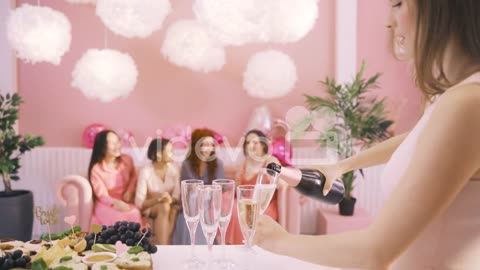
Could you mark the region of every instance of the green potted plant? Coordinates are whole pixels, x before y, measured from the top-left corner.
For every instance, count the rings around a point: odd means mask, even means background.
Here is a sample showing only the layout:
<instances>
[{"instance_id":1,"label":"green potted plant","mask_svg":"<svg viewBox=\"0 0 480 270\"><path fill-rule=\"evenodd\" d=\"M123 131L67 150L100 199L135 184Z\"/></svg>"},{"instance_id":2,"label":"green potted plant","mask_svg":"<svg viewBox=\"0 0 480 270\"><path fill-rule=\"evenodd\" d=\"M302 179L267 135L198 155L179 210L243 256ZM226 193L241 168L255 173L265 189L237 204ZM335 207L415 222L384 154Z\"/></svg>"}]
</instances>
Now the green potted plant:
<instances>
[{"instance_id":1,"label":"green potted plant","mask_svg":"<svg viewBox=\"0 0 480 270\"><path fill-rule=\"evenodd\" d=\"M381 74L377 73L371 77L364 79L365 64L363 62L361 68L351 83L339 84L333 79L326 78L321 84L325 86L328 94L327 97L322 97L306 95L306 104L311 111L318 111L327 110L335 115L335 120L322 132L318 140L322 146L328 145L336 148L340 159L343 159L352 156L363 148L367 148L373 144L389 138L392 134L389 129L393 123L393 121L386 119L385 104L384 106L385 99L379 99L370 93L371 89L378 88L377 81ZM355 170L342 175L342 180L345 187L345 198L340 204L340 215L353 215L356 198L352 196L352 192L355 186L354 184L356 177ZM359 170L359 171L363 177L363 171Z\"/></svg>"},{"instance_id":2,"label":"green potted plant","mask_svg":"<svg viewBox=\"0 0 480 270\"><path fill-rule=\"evenodd\" d=\"M2 178L4 186L4 191L0 191L0 213L2 213L2 221L0 224L0 238L12 238L24 241L31 240L33 223L33 195L31 191L25 190L12 190L11 180L19 180L18 171L20 168L20 157L28 151L36 147L44 144L42 137L36 137L29 135L22 136L16 133L14 126L18 119L18 108L22 101L21 97L17 93L13 94L0 95L0 174Z\"/></svg>"}]
</instances>

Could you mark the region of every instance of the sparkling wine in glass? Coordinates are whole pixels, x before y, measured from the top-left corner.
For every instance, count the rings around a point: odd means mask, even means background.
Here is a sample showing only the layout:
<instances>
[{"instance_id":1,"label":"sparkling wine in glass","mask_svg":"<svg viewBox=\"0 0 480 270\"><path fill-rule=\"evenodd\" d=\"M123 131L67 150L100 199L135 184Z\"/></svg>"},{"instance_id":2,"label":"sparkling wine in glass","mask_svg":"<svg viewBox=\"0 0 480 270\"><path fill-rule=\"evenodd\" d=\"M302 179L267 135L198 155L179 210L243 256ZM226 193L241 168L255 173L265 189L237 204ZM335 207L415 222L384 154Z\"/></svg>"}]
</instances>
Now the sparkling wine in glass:
<instances>
[{"instance_id":1,"label":"sparkling wine in glass","mask_svg":"<svg viewBox=\"0 0 480 270\"><path fill-rule=\"evenodd\" d=\"M278 172L271 169L266 168L260 170L257 178L257 182L255 188L255 197L257 198L258 204L260 209L259 210L260 214L263 214L268 207L271 201L276 190L278 178Z\"/></svg>"},{"instance_id":2,"label":"sparkling wine in glass","mask_svg":"<svg viewBox=\"0 0 480 270\"><path fill-rule=\"evenodd\" d=\"M240 226L246 247L251 250L253 238L254 238L259 212L259 207L257 199L255 192L255 185L243 185L237 187L237 199L238 215Z\"/></svg>"},{"instance_id":3,"label":"sparkling wine in glass","mask_svg":"<svg viewBox=\"0 0 480 270\"><path fill-rule=\"evenodd\" d=\"M225 244L226 231L230 222L233 208L235 191L235 181L228 179L217 179L212 182L213 185L221 186L222 198L221 210L220 213L219 228L221 236L222 253L222 257L214 261L220 268L225 269L229 269L235 267L235 263L231 259L227 259L225 254L226 252Z\"/></svg>"},{"instance_id":4,"label":"sparkling wine in glass","mask_svg":"<svg viewBox=\"0 0 480 270\"><path fill-rule=\"evenodd\" d=\"M202 268L205 264L203 261L196 257L194 252L195 242L195 235L198 224L200 220L200 206L199 202L200 196L200 189L203 185L203 180L185 180L181 182L181 194L182 198L183 214L189 231L191 243L191 258L184 262L186 268L191 269L197 269Z\"/></svg>"}]
</instances>

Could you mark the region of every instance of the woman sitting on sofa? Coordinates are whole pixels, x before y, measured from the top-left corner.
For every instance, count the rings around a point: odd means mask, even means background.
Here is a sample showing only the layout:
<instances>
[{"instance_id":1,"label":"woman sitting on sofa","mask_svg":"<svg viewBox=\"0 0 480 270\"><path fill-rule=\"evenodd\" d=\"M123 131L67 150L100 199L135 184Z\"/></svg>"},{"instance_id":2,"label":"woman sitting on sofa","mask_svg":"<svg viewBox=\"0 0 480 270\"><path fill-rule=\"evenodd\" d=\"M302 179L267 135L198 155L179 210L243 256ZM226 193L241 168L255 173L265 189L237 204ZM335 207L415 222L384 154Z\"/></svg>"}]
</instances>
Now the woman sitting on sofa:
<instances>
[{"instance_id":1,"label":"woman sitting on sofa","mask_svg":"<svg viewBox=\"0 0 480 270\"><path fill-rule=\"evenodd\" d=\"M238 170L235 178L236 186L243 185L255 185L260 169L265 168L268 163L274 162L280 164L279 160L275 157L269 154L269 142L264 133L258 130L249 130L244 137L243 150L245 159ZM231 221L228 227L226 237L226 243L238 245L242 244L243 238L238 219L237 207L234 207L232 212ZM264 214L273 218L274 220L278 220L277 197L276 191L269 205L265 211ZM280 188L286 188L286 183L280 179L276 185Z\"/></svg>"},{"instance_id":2,"label":"woman sitting on sofa","mask_svg":"<svg viewBox=\"0 0 480 270\"><path fill-rule=\"evenodd\" d=\"M117 221L128 221L141 223L141 214L138 208L132 203L134 199L136 183L136 173L132 158L129 156L121 153L121 143L119 137L114 131L107 130L97 133L95 139L88 171L88 178L92 187L94 200L94 212L92 216L92 223L96 223L104 225L112 225Z\"/></svg>"},{"instance_id":3,"label":"woman sitting on sofa","mask_svg":"<svg viewBox=\"0 0 480 270\"><path fill-rule=\"evenodd\" d=\"M167 245L169 238L173 229L178 207L177 205L180 201L180 192L179 171L177 166L172 162L173 152L173 147L169 140L165 139L156 139L151 142L148 148L147 156L152 162L148 164L140 171L136 190L135 203L142 211L144 216L153 219L154 244Z\"/></svg>"},{"instance_id":4,"label":"woman sitting on sofa","mask_svg":"<svg viewBox=\"0 0 480 270\"><path fill-rule=\"evenodd\" d=\"M198 129L193 131L191 138L190 152L185 161L182 163L180 179L182 180L195 179L202 179L206 185L211 184L213 180L224 178L224 171L223 162L216 157L215 150L216 141L212 132L206 129ZM178 245L186 245L190 244L189 233L183 214L178 215L173 236L173 244ZM199 225L197 228L195 239L195 244L206 244L205 238Z\"/></svg>"}]
</instances>

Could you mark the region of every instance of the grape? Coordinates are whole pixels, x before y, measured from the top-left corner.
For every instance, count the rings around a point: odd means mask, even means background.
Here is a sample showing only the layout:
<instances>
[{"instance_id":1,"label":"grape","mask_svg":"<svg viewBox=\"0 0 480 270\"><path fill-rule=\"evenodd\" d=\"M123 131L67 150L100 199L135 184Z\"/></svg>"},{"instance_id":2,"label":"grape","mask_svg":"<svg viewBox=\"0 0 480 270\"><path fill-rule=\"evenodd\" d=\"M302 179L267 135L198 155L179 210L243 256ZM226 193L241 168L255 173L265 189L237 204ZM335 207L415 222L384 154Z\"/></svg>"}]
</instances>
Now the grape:
<instances>
[{"instance_id":1,"label":"grape","mask_svg":"<svg viewBox=\"0 0 480 270\"><path fill-rule=\"evenodd\" d=\"M102 225L102 231L104 231L108 228L107 227L106 225Z\"/></svg>"},{"instance_id":2,"label":"grape","mask_svg":"<svg viewBox=\"0 0 480 270\"><path fill-rule=\"evenodd\" d=\"M148 229L148 234L147 232L146 237L151 237L153 233L151 229Z\"/></svg>"},{"instance_id":3,"label":"grape","mask_svg":"<svg viewBox=\"0 0 480 270\"><path fill-rule=\"evenodd\" d=\"M3 265L4 261L5 261L5 257L0 257L0 266Z\"/></svg>"},{"instance_id":4,"label":"grape","mask_svg":"<svg viewBox=\"0 0 480 270\"><path fill-rule=\"evenodd\" d=\"M134 240L137 241L139 241L142 237L143 236L140 232L136 232L134 236Z\"/></svg>"},{"instance_id":5,"label":"grape","mask_svg":"<svg viewBox=\"0 0 480 270\"><path fill-rule=\"evenodd\" d=\"M96 243L103 244L104 244L104 239L102 237L98 237Z\"/></svg>"},{"instance_id":6,"label":"grape","mask_svg":"<svg viewBox=\"0 0 480 270\"><path fill-rule=\"evenodd\" d=\"M115 234L116 234L116 232L115 228L111 227L113 228L109 228L107 231L109 236L111 236Z\"/></svg>"},{"instance_id":7,"label":"grape","mask_svg":"<svg viewBox=\"0 0 480 270\"><path fill-rule=\"evenodd\" d=\"M146 244L142 245L143 249L148 252L149 248L149 245L144 245Z\"/></svg>"},{"instance_id":8,"label":"grape","mask_svg":"<svg viewBox=\"0 0 480 270\"><path fill-rule=\"evenodd\" d=\"M25 258L26 263L29 263L31 260L30 256L23 256L24 260Z\"/></svg>"},{"instance_id":9,"label":"grape","mask_svg":"<svg viewBox=\"0 0 480 270\"><path fill-rule=\"evenodd\" d=\"M125 226L129 225L128 224L128 222L126 221L122 221L122 223L121 224Z\"/></svg>"},{"instance_id":10,"label":"grape","mask_svg":"<svg viewBox=\"0 0 480 270\"><path fill-rule=\"evenodd\" d=\"M127 239L135 237L134 236L134 235L133 231L129 230L128 229L125 233L125 237L126 235Z\"/></svg>"},{"instance_id":11,"label":"grape","mask_svg":"<svg viewBox=\"0 0 480 270\"><path fill-rule=\"evenodd\" d=\"M120 236L119 240L123 243L125 243L127 238L126 237L125 235L120 235Z\"/></svg>"},{"instance_id":12,"label":"grape","mask_svg":"<svg viewBox=\"0 0 480 270\"><path fill-rule=\"evenodd\" d=\"M107 231L103 231L98 235L101 237L105 239L108 237L108 232Z\"/></svg>"},{"instance_id":13,"label":"grape","mask_svg":"<svg viewBox=\"0 0 480 270\"><path fill-rule=\"evenodd\" d=\"M17 259L21 257L22 257L23 253L23 251L21 250L15 250L12 255L12 259L16 260Z\"/></svg>"},{"instance_id":14,"label":"grape","mask_svg":"<svg viewBox=\"0 0 480 270\"><path fill-rule=\"evenodd\" d=\"M116 235L113 235L109 238L111 239L113 243L116 243L119 239L120 238Z\"/></svg>"},{"instance_id":15,"label":"grape","mask_svg":"<svg viewBox=\"0 0 480 270\"><path fill-rule=\"evenodd\" d=\"M125 243L127 246L134 246L135 245L135 241L132 239L127 239Z\"/></svg>"},{"instance_id":16,"label":"grape","mask_svg":"<svg viewBox=\"0 0 480 270\"><path fill-rule=\"evenodd\" d=\"M92 235L86 235L84 238L87 243L92 239L94 239L90 236Z\"/></svg>"},{"instance_id":17,"label":"grape","mask_svg":"<svg viewBox=\"0 0 480 270\"><path fill-rule=\"evenodd\" d=\"M27 263L26 262L24 258L19 258L15 260L15 266L23 268L25 267Z\"/></svg>"},{"instance_id":18,"label":"grape","mask_svg":"<svg viewBox=\"0 0 480 270\"><path fill-rule=\"evenodd\" d=\"M111 244L109 245L114 244L115 244L114 240L113 242L111 238L107 238L109 239L106 239L105 243L107 244Z\"/></svg>"},{"instance_id":19,"label":"grape","mask_svg":"<svg viewBox=\"0 0 480 270\"><path fill-rule=\"evenodd\" d=\"M153 245L151 245L149 249L149 253L153 254L157 252L158 249L157 246Z\"/></svg>"},{"instance_id":20,"label":"grape","mask_svg":"<svg viewBox=\"0 0 480 270\"><path fill-rule=\"evenodd\" d=\"M146 245L150 245L150 243L147 238L145 238L141 241L140 245L143 245L141 246Z\"/></svg>"},{"instance_id":21,"label":"grape","mask_svg":"<svg viewBox=\"0 0 480 270\"><path fill-rule=\"evenodd\" d=\"M134 227L134 231L139 231L141 227L141 224L139 223L135 223Z\"/></svg>"},{"instance_id":22,"label":"grape","mask_svg":"<svg viewBox=\"0 0 480 270\"><path fill-rule=\"evenodd\" d=\"M123 232L127 231L127 226L126 225L122 225L119 227L119 231L122 233L125 233Z\"/></svg>"},{"instance_id":23,"label":"grape","mask_svg":"<svg viewBox=\"0 0 480 270\"><path fill-rule=\"evenodd\" d=\"M114 228L117 229L121 226L121 222L119 221L118 221L114 224Z\"/></svg>"},{"instance_id":24,"label":"grape","mask_svg":"<svg viewBox=\"0 0 480 270\"><path fill-rule=\"evenodd\" d=\"M14 267L14 260L10 258L8 259L6 259L3 266L5 270L6 269L9 269Z\"/></svg>"}]
</instances>

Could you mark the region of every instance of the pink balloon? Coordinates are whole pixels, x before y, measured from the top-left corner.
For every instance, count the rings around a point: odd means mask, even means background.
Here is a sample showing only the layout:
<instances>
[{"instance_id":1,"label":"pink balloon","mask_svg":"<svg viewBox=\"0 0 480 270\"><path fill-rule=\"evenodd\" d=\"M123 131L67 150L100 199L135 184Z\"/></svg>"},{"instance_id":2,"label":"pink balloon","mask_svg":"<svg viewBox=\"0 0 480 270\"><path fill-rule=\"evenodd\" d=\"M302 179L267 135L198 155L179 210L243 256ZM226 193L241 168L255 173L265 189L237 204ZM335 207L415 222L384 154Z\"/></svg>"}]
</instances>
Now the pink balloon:
<instances>
[{"instance_id":1,"label":"pink balloon","mask_svg":"<svg viewBox=\"0 0 480 270\"><path fill-rule=\"evenodd\" d=\"M118 132L118 136L120 137L122 144L122 146L127 147L132 147L130 140L131 137L133 140L133 136L134 137L132 132L127 130L126 130L123 129Z\"/></svg>"},{"instance_id":2,"label":"pink balloon","mask_svg":"<svg viewBox=\"0 0 480 270\"><path fill-rule=\"evenodd\" d=\"M282 166L289 166L291 165L292 149L291 144L286 141L285 137L281 137L273 140L271 145L272 151L272 155L279 159L280 162Z\"/></svg>"},{"instance_id":3,"label":"pink balloon","mask_svg":"<svg viewBox=\"0 0 480 270\"><path fill-rule=\"evenodd\" d=\"M84 146L85 147L89 148L93 148L95 138L98 133L107 129L104 125L100 124L91 124L84 129L82 136L82 142Z\"/></svg>"},{"instance_id":4,"label":"pink balloon","mask_svg":"<svg viewBox=\"0 0 480 270\"><path fill-rule=\"evenodd\" d=\"M214 139L216 140L218 144L223 144L224 142L223 136L217 132L213 130L209 129L213 134Z\"/></svg>"}]
</instances>

